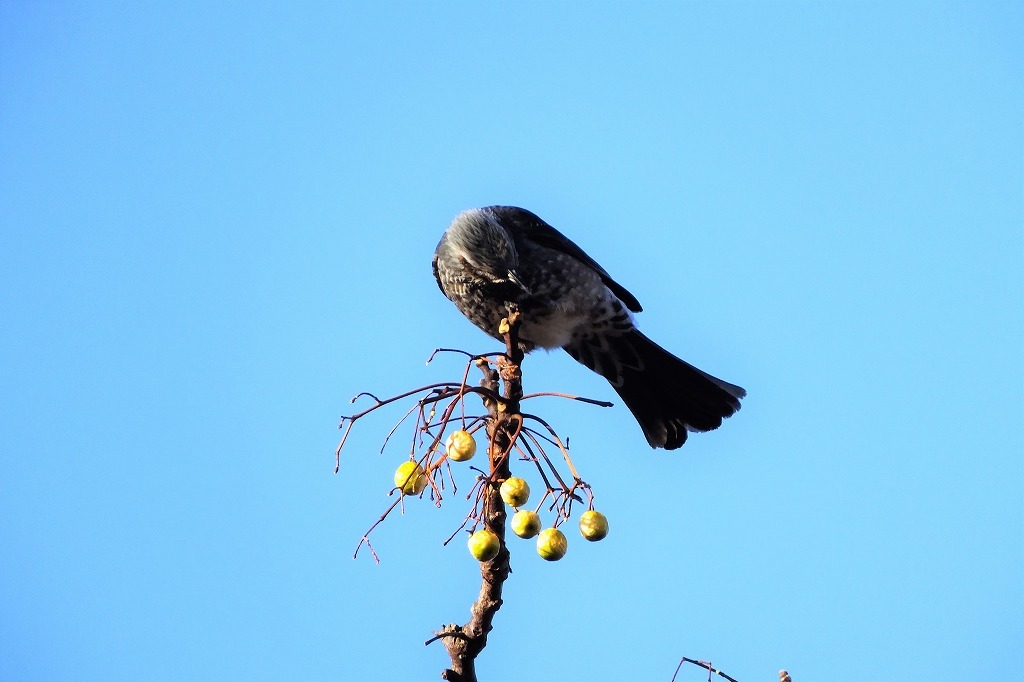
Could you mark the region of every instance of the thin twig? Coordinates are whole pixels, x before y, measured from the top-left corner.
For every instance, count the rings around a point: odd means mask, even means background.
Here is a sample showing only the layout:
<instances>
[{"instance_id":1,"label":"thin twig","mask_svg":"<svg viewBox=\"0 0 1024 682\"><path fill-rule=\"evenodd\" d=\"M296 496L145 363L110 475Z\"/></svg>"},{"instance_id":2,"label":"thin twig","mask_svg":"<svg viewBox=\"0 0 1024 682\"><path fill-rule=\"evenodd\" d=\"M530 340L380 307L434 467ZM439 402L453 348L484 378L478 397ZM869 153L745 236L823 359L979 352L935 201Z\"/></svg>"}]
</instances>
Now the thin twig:
<instances>
[{"instance_id":1,"label":"thin twig","mask_svg":"<svg viewBox=\"0 0 1024 682\"><path fill-rule=\"evenodd\" d=\"M377 564L380 563L379 558L370 545L369 536L376 527L382 523L397 505L401 504L404 496L400 494L399 496L378 519L363 535L353 555L353 559L356 558L361 547L364 543L368 546Z\"/></svg>"},{"instance_id":2,"label":"thin twig","mask_svg":"<svg viewBox=\"0 0 1024 682\"><path fill-rule=\"evenodd\" d=\"M528 394L523 396L522 400L540 397L557 397L582 402L593 405L609 408L615 405L611 402L587 398L559 392L540 392Z\"/></svg>"},{"instance_id":3,"label":"thin twig","mask_svg":"<svg viewBox=\"0 0 1024 682\"><path fill-rule=\"evenodd\" d=\"M572 474L575 479L579 479L580 478L572 462L567 449L563 446L558 438L557 434L551 426L544 420L536 415L528 414L524 414L523 418L529 418L543 425L555 439Z\"/></svg>"},{"instance_id":4,"label":"thin twig","mask_svg":"<svg viewBox=\"0 0 1024 682\"><path fill-rule=\"evenodd\" d=\"M712 672L731 682L738 682L736 679L712 667L712 665L708 662L682 657L670 682L675 682L678 673L683 663L690 663L703 668L709 671L709 679Z\"/></svg>"}]
</instances>

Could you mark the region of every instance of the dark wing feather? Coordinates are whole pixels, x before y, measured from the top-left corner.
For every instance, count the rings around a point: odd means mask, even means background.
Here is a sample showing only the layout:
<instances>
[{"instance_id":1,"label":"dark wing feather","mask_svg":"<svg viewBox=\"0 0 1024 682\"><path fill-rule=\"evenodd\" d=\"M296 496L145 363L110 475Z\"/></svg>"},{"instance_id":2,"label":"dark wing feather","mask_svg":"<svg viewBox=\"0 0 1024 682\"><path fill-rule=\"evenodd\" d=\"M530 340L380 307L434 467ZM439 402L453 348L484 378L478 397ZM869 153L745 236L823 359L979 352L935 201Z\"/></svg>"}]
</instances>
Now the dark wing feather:
<instances>
[{"instance_id":1,"label":"dark wing feather","mask_svg":"<svg viewBox=\"0 0 1024 682\"><path fill-rule=\"evenodd\" d=\"M526 237L537 244L573 257L599 274L604 283L626 306L631 312L638 313L642 311L642 307L636 298L627 290L611 278L609 274L595 261L573 242L533 213L521 208L509 206L492 206L487 208L501 221L506 220L513 221Z\"/></svg>"}]
</instances>

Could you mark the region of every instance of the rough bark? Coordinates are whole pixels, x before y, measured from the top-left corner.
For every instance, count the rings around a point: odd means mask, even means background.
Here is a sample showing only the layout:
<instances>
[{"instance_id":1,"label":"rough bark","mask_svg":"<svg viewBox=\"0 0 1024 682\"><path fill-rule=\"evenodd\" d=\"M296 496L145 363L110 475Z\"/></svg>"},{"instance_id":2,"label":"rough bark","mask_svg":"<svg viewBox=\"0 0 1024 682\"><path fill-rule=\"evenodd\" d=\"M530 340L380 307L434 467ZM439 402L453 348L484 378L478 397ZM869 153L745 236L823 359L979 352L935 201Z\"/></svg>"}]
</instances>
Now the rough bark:
<instances>
[{"instance_id":1,"label":"rough bark","mask_svg":"<svg viewBox=\"0 0 1024 682\"><path fill-rule=\"evenodd\" d=\"M519 401L523 394L520 367L524 355L518 344L516 313L510 313L511 323L501 329L507 346L507 362L500 363L497 369L486 363L480 363L484 376L480 385L493 393L503 395L504 401L485 400L490 417L487 428L491 474L484 486L482 512L484 528L493 532L500 539L500 549L495 558L480 565L482 581L478 597L471 608L471 617L465 625L450 624L443 627L436 634L444 644L451 658L451 667L442 672L441 677L452 682L476 682L475 660L486 645L495 615L502 605L502 587L510 572L510 556L505 542L506 510L499 492L500 484L511 475L509 465L511 446L521 420Z\"/></svg>"}]
</instances>

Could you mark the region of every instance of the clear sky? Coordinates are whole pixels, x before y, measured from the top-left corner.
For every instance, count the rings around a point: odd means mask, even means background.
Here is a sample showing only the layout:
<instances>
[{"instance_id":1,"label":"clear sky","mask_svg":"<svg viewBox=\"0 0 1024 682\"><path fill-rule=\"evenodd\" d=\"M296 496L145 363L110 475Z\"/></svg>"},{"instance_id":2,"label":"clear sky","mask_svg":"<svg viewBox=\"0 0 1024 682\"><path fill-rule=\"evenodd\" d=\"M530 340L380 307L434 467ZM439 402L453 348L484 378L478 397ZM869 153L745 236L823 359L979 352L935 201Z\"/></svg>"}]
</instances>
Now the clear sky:
<instances>
[{"instance_id":1,"label":"clear sky","mask_svg":"<svg viewBox=\"0 0 1024 682\"><path fill-rule=\"evenodd\" d=\"M574 458L612 524L606 541L588 545L571 533L568 557L549 565L524 541L511 544L513 572L479 669L484 680L669 680L680 656L707 659L743 682L772 680L786 667L797 681L1021 679L1024 673L1024 11L1019 3L520 3L6 2L0 5L0 672L2 680L178 680L435 679L448 660L440 644L422 645L441 624L465 621L478 588L477 566L461 541L441 547L467 510L464 498L414 502L374 532L381 565L353 549L386 505L393 471L406 455L407 435L380 455L380 442L404 407L358 424L335 477L336 422L359 390L385 395L460 375L455 358L423 364L433 348L495 349L439 292L429 272L433 248L453 215L468 207L507 202L532 209L581 245L642 302L641 329L677 354L750 392L741 412L717 432L693 436L680 452L651 451L627 411L549 400L532 405L572 441ZM609 386L559 352L528 357L526 391L556 390L614 401Z\"/></svg>"}]
</instances>

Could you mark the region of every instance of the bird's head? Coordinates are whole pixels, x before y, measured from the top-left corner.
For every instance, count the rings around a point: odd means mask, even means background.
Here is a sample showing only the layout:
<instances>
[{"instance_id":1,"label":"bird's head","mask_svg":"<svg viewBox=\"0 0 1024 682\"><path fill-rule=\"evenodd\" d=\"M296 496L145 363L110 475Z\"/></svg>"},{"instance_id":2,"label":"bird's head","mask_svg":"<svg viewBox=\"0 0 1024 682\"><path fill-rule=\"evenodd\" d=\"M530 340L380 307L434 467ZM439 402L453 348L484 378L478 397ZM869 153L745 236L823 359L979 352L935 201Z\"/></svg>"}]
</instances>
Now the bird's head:
<instances>
[{"instance_id":1,"label":"bird's head","mask_svg":"<svg viewBox=\"0 0 1024 682\"><path fill-rule=\"evenodd\" d=\"M513 283L526 290L518 276L519 256L512 238L494 213L487 208L474 208L462 212L455 218L446 231L445 238L453 255L464 260L473 268L490 281L497 283Z\"/></svg>"}]
</instances>

